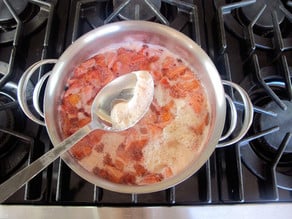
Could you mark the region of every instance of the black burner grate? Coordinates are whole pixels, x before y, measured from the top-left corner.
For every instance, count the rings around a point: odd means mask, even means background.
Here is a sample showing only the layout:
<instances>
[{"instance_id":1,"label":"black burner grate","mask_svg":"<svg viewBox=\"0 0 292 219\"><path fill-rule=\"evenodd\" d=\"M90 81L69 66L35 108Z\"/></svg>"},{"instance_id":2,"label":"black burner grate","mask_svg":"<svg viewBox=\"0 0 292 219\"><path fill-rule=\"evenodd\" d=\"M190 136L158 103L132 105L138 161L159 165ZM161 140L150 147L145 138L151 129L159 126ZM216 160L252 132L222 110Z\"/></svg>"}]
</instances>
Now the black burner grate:
<instances>
[{"instance_id":1,"label":"black burner grate","mask_svg":"<svg viewBox=\"0 0 292 219\"><path fill-rule=\"evenodd\" d=\"M227 45L224 26L236 36L248 42L253 50L257 47L264 49L273 49L277 43L278 42L273 41L271 36L275 36L284 35L281 38L281 45L282 49L291 49L292 45L291 38L291 33L290 29L292 17L291 10L291 6L289 2L283 3L279 0L275 1L261 0L254 0L230 1L220 0L218 1L214 1L214 4L217 9L217 15L219 30L222 36L220 40L222 54L224 49L226 49ZM246 16L249 18L245 20Z\"/></svg>"},{"instance_id":2,"label":"black burner grate","mask_svg":"<svg viewBox=\"0 0 292 219\"><path fill-rule=\"evenodd\" d=\"M291 56L292 52L291 43L292 35L291 28L291 9L288 1L269 1L259 0L223 1L213 1L216 9L216 24L220 33L219 38L216 42L217 51L215 55L218 67L224 78L240 83L248 92L255 107L255 114L252 128L244 140L238 144L234 150L229 149L218 153L222 159L229 159L231 155L242 159L245 165L236 164L242 174L237 173L235 168L218 164L219 168L219 174L226 174L228 180L221 183L220 190L226 190L232 195L236 194L239 200L284 200L288 197L292 184L290 146L291 148L291 129L287 128L283 119L284 114L287 121L291 120L291 115L287 112L291 111ZM232 172L238 175L238 183L243 186L238 191L236 184L230 192L230 185L234 185L230 176ZM251 181L248 171L259 178ZM251 195L250 191L254 191L249 187L257 187L256 194ZM270 20L266 22L266 19L269 14ZM238 108L242 105L237 103ZM227 197L224 191L223 196Z\"/></svg>"},{"instance_id":3,"label":"black burner grate","mask_svg":"<svg viewBox=\"0 0 292 219\"><path fill-rule=\"evenodd\" d=\"M253 126L241 142L229 147L217 149L203 167L195 174L185 181L167 190L148 194L122 194L98 188L78 176L60 159L56 161L4 203L9 204L70 205L95 206L165 206L271 202L292 202L291 191L292 179L291 152L291 133L282 133L268 153L259 152L258 148L266 146L262 142L270 143L268 135L276 135L281 132L281 124L258 123L264 117L276 118L278 110L282 111L291 106L291 69L292 62L291 1L279 1L279 7L275 13L271 9L271 21L261 28L261 18L271 7L261 3L273 1L251 0L207 0L203 1L181 0L161 0L161 5L153 11L149 20L171 26L185 34L202 46L214 61L222 78L241 84L249 94L255 106L254 124L259 124L260 129ZM115 22L124 18L120 15L123 5L118 6L109 0L90 0L48 1L30 0L25 8L4 24L0 22L0 71L3 75L0 84L1 89L11 83L17 83L23 71L36 61L46 58L58 58L66 48L79 37L92 29L110 22ZM0 136L4 134L16 136L20 143L16 148L22 151L23 159L18 167L19 169L31 162L52 147L46 129L31 122L24 116L23 129L12 132L0 126ZM0 106L0 111L10 108L18 108L17 100L11 100ZM235 94L228 90L240 112L242 106ZM247 9L256 7L257 14L245 15ZM37 18L26 18L27 11L35 14ZM40 69L38 76L42 75L45 69ZM6 0L4 4L8 6L10 1ZM33 78L32 85L39 78ZM38 7L38 14L33 10ZM6 27L12 23L12 27ZM243 117L239 112L239 118ZM271 102L273 107L269 107Z\"/></svg>"},{"instance_id":4,"label":"black burner grate","mask_svg":"<svg viewBox=\"0 0 292 219\"><path fill-rule=\"evenodd\" d=\"M36 61L47 57L52 54L49 42L53 34L51 30L55 4L53 1L41 1L35 0L29 1L24 1L25 5L21 6L17 5L19 1L3 0L1 3L1 10L6 10L7 13L11 15L7 21L0 20L0 115L11 115L10 118L4 118L4 121L11 120L6 123L0 123L0 127L1 145L1 150L0 154L1 158L0 167L1 171L0 180L2 182L30 163L44 153L50 147L49 143L45 144L45 140L49 137L42 135L44 129L31 121L26 117L20 108L17 98L17 83L25 69ZM8 203L19 203L41 201L44 199L48 199L50 179L47 175L50 171L50 167L37 176L7 200ZM32 93L31 88L35 82L30 81L28 87L31 89L27 91L28 99L28 103L32 104ZM40 76L45 69L40 69L38 76Z\"/></svg>"}]
</instances>

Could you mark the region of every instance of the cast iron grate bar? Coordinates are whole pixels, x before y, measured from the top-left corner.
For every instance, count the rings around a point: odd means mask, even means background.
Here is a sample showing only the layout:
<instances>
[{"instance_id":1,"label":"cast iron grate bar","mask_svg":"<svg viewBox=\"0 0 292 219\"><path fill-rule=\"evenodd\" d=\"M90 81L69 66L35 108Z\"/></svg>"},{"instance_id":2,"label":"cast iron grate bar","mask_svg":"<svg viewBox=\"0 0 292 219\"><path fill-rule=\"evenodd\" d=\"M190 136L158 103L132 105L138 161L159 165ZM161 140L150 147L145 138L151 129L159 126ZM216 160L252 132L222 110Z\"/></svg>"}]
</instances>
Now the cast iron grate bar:
<instances>
[{"instance_id":1,"label":"cast iron grate bar","mask_svg":"<svg viewBox=\"0 0 292 219\"><path fill-rule=\"evenodd\" d=\"M40 7L40 10L46 11L47 13L47 21L46 26L42 48L41 59L43 59L47 58L49 46L49 43L52 32L52 27L55 9L55 7L54 3L44 2L45 1L34 0L32 2ZM44 72L44 66L39 67L38 78L40 78Z\"/></svg>"},{"instance_id":2,"label":"cast iron grate bar","mask_svg":"<svg viewBox=\"0 0 292 219\"><path fill-rule=\"evenodd\" d=\"M275 33L274 36L274 44L275 44L274 46L277 51L275 52L282 52L284 49L284 44L283 39L280 28L278 21L278 17L276 11L274 10L271 15L272 15L272 19L274 32Z\"/></svg>"},{"instance_id":3,"label":"cast iron grate bar","mask_svg":"<svg viewBox=\"0 0 292 219\"><path fill-rule=\"evenodd\" d=\"M291 81L288 64L287 61L286 56L284 56L282 52L288 48L285 48L283 39L279 24L278 24L277 20L277 15L275 11L273 11L272 16L273 25L275 34L274 41L275 45L275 49L278 54L275 56L279 57L280 61L280 64L284 74L283 75L285 82L286 90L287 88L288 97L291 101L292 97L292 86Z\"/></svg>"},{"instance_id":4,"label":"cast iron grate bar","mask_svg":"<svg viewBox=\"0 0 292 219\"><path fill-rule=\"evenodd\" d=\"M292 84L290 74L289 68L286 56L284 55L280 55L280 64L283 74L285 82L285 86L287 91L289 100L292 101Z\"/></svg>"},{"instance_id":5,"label":"cast iron grate bar","mask_svg":"<svg viewBox=\"0 0 292 219\"><path fill-rule=\"evenodd\" d=\"M243 176L242 175L242 166L240 157L240 153L239 146L235 145L233 147L223 148L225 149L220 148L216 150L216 154L218 171L218 180L219 196L219 200L224 203L240 203L244 202Z\"/></svg>"},{"instance_id":6,"label":"cast iron grate bar","mask_svg":"<svg viewBox=\"0 0 292 219\"><path fill-rule=\"evenodd\" d=\"M266 83L261 75L261 72L259 63L258 59L257 54L253 54L252 56L252 60L255 73L256 79L265 90L268 95L274 100L281 109L286 110L287 108L286 104L281 100L278 96Z\"/></svg>"},{"instance_id":7,"label":"cast iron grate bar","mask_svg":"<svg viewBox=\"0 0 292 219\"><path fill-rule=\"evenodd\" d=\"M276 126L259 132L257 132L257 134L252 135L241 140L240 141L238 144L242 147L247 145L250 142L254 140L258 139L267 135L271 134L280 130L279 126Z\"/></svg>"},{"instance_id":8,"label":"cast iron grate bar","mask_svg":"<svg viewBox=\"0 0 292 219\"><path fill-rule=\"evenodd\" d=\"M236 144L235 149L237 159L236 160L236 164L238 169L237 173L238 183L238 196L239 202L244 202L245 200L244 191L243 180L243 176L242 163L240 157L241 159L241 153L239 144Z\"/></svg>"},{"instance_id":9,"label":"cast iron grate bar","mask_svg":"<svg viewBox=\"0 0 292 219\"><path fill-rule=\"evenodd\" d=\"M144 1L151 11L155 14L157 18L162 24L169 25L169 23L168 21L160 12L151 1L147 0L144 0ZM116 18L121 11L133 0L128 0L123 3L115 10L105 19L104 24L106 24L110 22L115 18Z\"/></svg>"},{"instance_id":10,"label":"cast iron grate bar","mask_svg":"<svg viewBox=\"0 0 292 219\"><path fill-rule=\"evenodd\" d=\"M247 27L247 32L248 36L247 39L249 47L248 54L252 54L256 49L256 44L254 32L253 30L254 26L266 8L268 6L264 5L255 17L250 23Z\"/></svg>"},{"instance_id":11,"label":"cast iron grate bar","mask_svg":"<svg viewBox=\"0 0 292 219\"><path fill-rule=\"evenodd\" d=\"M261 166L259 161L258 160L258 156L253 153L248 153L249 157L248 159L249 169L256 174L258 172L262 172L263 176L262 177L258 182L260 188L259 191L260 200L263 201L263 200L270 201L277 201L279 198L279 194L276 176L276 172L272 167L271 165L267 163L263 163ZM238 144L241 150L241 153L244 154L246 150L249 151L251 150L249 146L250 142L279 131L279 127L275 126L259 132L246 138L241 140Z\"/></svg>"},{"instance_id":12,"label":"cast iron grate bar","mask_svg":"<svg viewBox=\"0 0 292 219\"><path fill-rule=\"evenodd\" d=\"M49 167L38 174L26 184L25 191L25 200L28 201L33 202L37 202L48 199L47 198L49 181L49 174L48 174L50 167ZM39 158L39 157L45 153L45 145L38 141L33 141L33 143L30 150L28 160L28 164L32 163L34 161Z\"/></svg>"},{"instance_id":13,"label":"cast iron grate bar","mask_svg":"<svg viewBox=\"0 0 292 219\"><path fill-rule=\"evenodd\" d=\"M278 184L277 181L277 173L276 169L278 164L279 164L280 159L282 156L291 138L291 133L286 133L286 134L281 143L280 146L279 146L275 157L271 164L271 173L272 177L270 179L272 180L271 185L272 183L274 189L274 187L276 188ZM279 191L280 190L276 189L274 194L275 200L279 200Z\"/></svg>"},{"instance_id":14,"label":"cast iron grate bar","mask_svg":"<svg viewBox=\"0 0 292 219\"><path fill-rule=\"evenodd\" d=\"M13 17L17 24L15 33L13 39L13 46L11 50L8 67L8 71L7 72L0 80L0 88L7 82L9 81L12 76L17 49L18 44L19 44L22 31L22 23L16 13L14 9L9 2L10 1L4 0L3 1L4 3Z\"/></svg>"},{"instance_id":15,"label":"cast iron grate bar","mask_svg":"<svg viewBox=\"0 0 292 219\"><path fill-rule=\"evenodd\" d=\"M275 117L277 117L277 113L276 113L272 111L267 110L261 107L255 106L253 106L254 112L256 113L260 113ZM236 107L240 109L244 109L244 106L242 102L239 102L235 100L235 101L232 102L236 105Z\"/></svg>"},{"instance_id":16,"label":"cast iron grate bar","mask_svg":"<svg viewBox=\"0 0 292 219\"><path fill-rule=\"evenodd\" d=\"M52 31L52 26L55 9L55 7L54 3L50 3L42 1L35 0L34 3L38 5L42 8L48 12L47 20L46 29L44 37L43 46L42 55L42 59L45 58L46 58L47 52L49 46L49 42Z\"/></svg>"},{"instance_id":17,"label":"cast iron grate bar","mask_svg":"<svg viewBox=\"0 0 292 219\"><path fill-rule=\"evenodd\" d=\"M246 1L235 2L237 3L232 3L222 6L220 6L217 12L217 18L218 26L219 30L218 31L220 34L220 54L223 54L227 48L227 42L225 32L225 28L224 26L225 22L231 22L234 20L232 19L224 19L224 15L229 14L233 11L232 10L242 7L245 7L257 1L254 0L244 0ZM236 28L238 29L234 32L241 35L243 35L243 31L242 28ZM236 25L230 24L230 26L238 27Z\"/></svg>"},{"instance_id":18,"label":"cast iron grate bar","mask_svg":"<svg viewBox=\"0 0 292 219\"><path fill-rule=\"evenodd\" d=\"M131 201L133 204L137 204L138 202L138 195L136 194L131 194Z\"/></svg>"},{"instance_id":19,"label":"cast iron grate bar","mask_svg":"<svg viewBox=\"0 0 292 219\"><path fill-rule=\"evenodd\" d=\"M81 17L81 10L83 6L90 3L94 2L96 1L90 0L81 0L76 3L76 8L74 16L73 29L72 33L71 42L72 43L79 37L78 33L79 25L80 27L79 22L79 21Z\"/></svg>"},{"instance_id":20,"label":"cast iron grate bar","mask_svg":"<svg viewBox=\"0 0 292 219\"><path fill-rule=\"evenodd\" d=\"M206 203L212 203L212 186L211 171L210 160L209 158L205 165L206 167L206 173L205 177L206 183L206 195L205 199Z\"/></svg>"},{"instance_id":21,"label":"cast iron grate bar","mask_svg":"<svg viewBox=\"0 0 292 219\"><path fill-rule=\"evenodd\" d=\"M21 140L30 144L31 145L35 144L34 143L34 139L28 136L13 130L11 130L0 128L0 132L11 135L12 136L16 137Z\"/></svg>"},{"instance_id":22,"label":"cast iron grate bar","mask_svg":"<svg viewBox=\"0 0 292 219\"><path fill-rule=\"evenodd\" d=\"M96 186L94 186L94 196L93 201L96 203L100 202L102 199L102 191L104 191L100 188ZM135 197L132 198L132 199L133 200Z\"/></svg>"},{"instance_id":23,"label":"cast iron grate bar","mask_svg":"<svg viewBox=\"0 0 292 219\"><path fill-rule=\"evenodd\" d=\"M285 15L290 22L292 22L292 15L289 10L284 7L284 5L280 5L280 9ZM286 3L287 6L292 8L292 6L291 1L290 1Z\"/></svg>"},{"instance_id":24,"label":"cast iron grate bar","mask_svg":"<svg viewBox=\"0 0 292 219\"><path fill-rule=\"evenodd\" d=\"M190 16L189 17L187 21L187 22L191 21L193 24L192 28L195 28L193 29L194 33L194 37L192 38L197 44L201 45L199 18L198 8L197 5L182 1L176 0L163 0L163 2L169 3L169 4L177 6L180 11L179 12L175 20L170 23L170 26L178 30L182 30L182 26L183 28L185 22L182 22L182 17Z\"/></svg>"},{"instance_id":25,"label":"cast iron grate bar","mask_svg":"<svg viewBox=\"0 0 292 219\"><path fill-rule=\"evenodd\" d=\"M170 204L175 204L176 202L176 198L175 187L173 187L171 188L167 190L166 189L167 195L167 200L169 203Z\"/></svg>"}]
</instances>

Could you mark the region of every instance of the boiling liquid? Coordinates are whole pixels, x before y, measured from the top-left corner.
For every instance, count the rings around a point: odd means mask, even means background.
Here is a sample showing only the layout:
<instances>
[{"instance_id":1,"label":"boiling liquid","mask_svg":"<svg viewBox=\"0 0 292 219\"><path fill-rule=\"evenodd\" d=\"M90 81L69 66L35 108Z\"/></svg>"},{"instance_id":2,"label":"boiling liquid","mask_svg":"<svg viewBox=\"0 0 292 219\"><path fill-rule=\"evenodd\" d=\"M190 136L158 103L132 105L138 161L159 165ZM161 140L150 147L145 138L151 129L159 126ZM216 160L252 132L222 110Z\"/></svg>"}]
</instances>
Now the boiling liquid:
<instances>
[{"instance_id":1,"label":"boiling liquid","mask_svg":"<svg viewBox=\"0 0 292 219\"><path fill-rule=\"evenodd\" d=\"M153 102L149 110L143 118L134 127L122 132L117 133L107 132L94 132L88 137L89 153L85 143L76 145L71 151L72 155L76 157L80 165L88 171L114 182L120 183L144 185L153 183L164 180L179 173L190 165L199 155L205 144L210 126L209 122L210 108L205 90L194 70L189 68L188 64L172 53L164 48L147 44L130 42L129 44L118 44L104 49L97 54L105 56L107 68L117 76L126 72L124 71L143 70L148 70L153 75L155 87ZM128 55L132 53L140 53L135 57L139 62L139 58L144 56L153 61L144 69L131 69L136 62L129 64L124 60L130 61L125 57L117 53L120 48L123 48ZM90 108L90 101L80 106L79 102L75 103L78 110L77 118L80 122L84 116L87 117L86 109ZM171 75L172 71L167 71L168 67L176 71L178 67L185 67L187 70L179 77ZM68 133L73 132L76 127L66 126L67 122L60 122L66 136ZM69 88L65 93L65 97L75 93L82 92L69 84ZM71 116L64 112L63 121L65 121ZM181 87L185 87L186 91L185 93ZM194 86L190 89L188 85ZM166 64L170 59L171 63ZM75 75L80 75L78 71ZM190 84L190 80L195 82ZM89 139L99 139L95 141ZM74 80L74 74L71 80ZM86 102L81 99L80 102ZM113 69L117 69L115 73Z\"/></svg>"}]
</instances>

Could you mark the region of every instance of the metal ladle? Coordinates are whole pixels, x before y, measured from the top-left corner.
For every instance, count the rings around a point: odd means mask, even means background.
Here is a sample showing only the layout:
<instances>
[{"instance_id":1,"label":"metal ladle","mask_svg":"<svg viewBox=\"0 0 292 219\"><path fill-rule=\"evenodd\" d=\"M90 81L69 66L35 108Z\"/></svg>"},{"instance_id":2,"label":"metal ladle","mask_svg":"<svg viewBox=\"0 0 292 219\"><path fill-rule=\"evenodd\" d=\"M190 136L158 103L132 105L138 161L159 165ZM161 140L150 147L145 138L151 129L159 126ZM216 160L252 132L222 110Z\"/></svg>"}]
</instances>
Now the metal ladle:
<instances>
[{"instance_id":1,"label":"metal ladle","mask_svg":"<svg viewBox=\"0 0 292 219\"><path fill-rule=\"evenodd\" d=\"M80 140L94 130L99 129L109 131L123 131L135 125L145 114L148 110L153 98L154 90L154 83L151 75L146 71L136 71L124 75L117 78L102 88L95 98L91 107L91 122L80 129L57 145L52 149L39 158L6 181L0 185L0 204L14 193L22 186L45 168L60 156L67 151ZM147 101L145 104L146 107L136 113L134 119L122 126L115 126L111 118L111 111L116 104L123 102L127 102L131 100L135 94L134 93L135 88L139 83L143 83L142 78L149 78L147 86L151 98L145 98L145 96L137 97L144 99L141 101Z\"/></svg>"}]
</instances>

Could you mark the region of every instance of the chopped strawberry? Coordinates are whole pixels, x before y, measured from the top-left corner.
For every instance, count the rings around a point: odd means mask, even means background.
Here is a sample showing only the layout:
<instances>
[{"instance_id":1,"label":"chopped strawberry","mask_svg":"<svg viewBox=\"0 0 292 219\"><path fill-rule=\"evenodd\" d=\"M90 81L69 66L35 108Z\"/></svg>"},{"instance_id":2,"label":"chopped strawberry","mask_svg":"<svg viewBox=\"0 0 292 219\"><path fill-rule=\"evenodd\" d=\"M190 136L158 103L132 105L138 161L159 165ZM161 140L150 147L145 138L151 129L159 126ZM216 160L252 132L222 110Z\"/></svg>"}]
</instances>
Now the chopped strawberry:
<instances>
[{"instance_id":1,"label":"chopped strawberry","mask_svg":"<svg viewBox=\"0 0 292 219\"><path fill-rule=\"evenodd\" d=\"M89 117L87 117L78 121L78 125L80 128L84 126L90 122L91 120L91 118Z\"/></svg>"},{"instance_id":2,"label":"chopped strawberry","mask_svg":"<svg viewBox=\"0 0 292 219\"><path fill-rule=\"evenodd\" d=\"M161 83L163 87L168 89L172 87L171 86L167 77L163 76L160 81L160 83Z\"/></svg>"},{"instance_id":3,"label":"chopped strawberry","mask_svg":"<svg viewBox=\"0 0 292 219\"><path fill-rule=\"evenodd\" d=\"M136 172L137 176L143 176L148 173L147 169L145 169L145 167L140 164L139 165L138 163L134 165L134 168Z\"/></svg>"},{"instance_id":4,"label":"chopped strawberry","mask_svg":"<svg viewBox=\"0 0 292 219\"><path fill-rule=\"evenodd\" d=\"M119 159L116 159L115 162L115 164L114 164L117 169L123 171L125 165L124 162Z\"/></svg>"},{"instance_id":5,"label":"chopped strawberry","mask_svg":"<svg viewBox=\"0 0 292 219\"><path fill-rule=\"evenodd\" d=\"M170 167L167 166L163 168L162 172L165 178L168 178L172 176L173 174L173 173Z\"/></svg>"},{"instance_id":6,"label":"chopped strawberry","mask_svg":"<svg viewBox=\"0 0 292 219\"><path fill-rule=\"evenodd\" d=\"M102 153L104 149L104 144L103 143L100 143L96 144L94 148L98 153Z\"/></svg>"},{"instance_id":7,"label":"chopped strawberry","mask_svg":"<svg viewBox=\"0 0 292 219\"><path fill-rule=\"evenodd\" d=\"M180 76L184 74L186 70L186 66L182 65L180 66L176 66L171 68L167 70L165 70L165 75L171 80L177 80Z\"/></svg>"},{"instance_id":8,"label":"chopped strawberry","mask_svg":"<svg viewBox=\"0 0 292 219\"><path fill-rule=\"evenodd\" d=\"M72 154L76 159L80 160L85 157L91 154L92 150L92 145L88 144L88 142L86 138L84 138L82 139L71 148L70 150Z\"/></svg>"},{"instance_id":9,"label":"chopped strawberry","mask_svg":"<svg viewBox=\"0 0 292 219\"><path fill-rule=\"evenodd\" d=\"M92 59L88 59L88 60L83 62L83 63L76 67L74 71L74 75L75 77L79 77L95 67L96 63L94 58L90 58Z\"/></svg>"},{"instance_id":10,"label":"chopped strawberry","mask_svg":"<svg viewBox=\"0 0 292 219\"><path fill-rule=\"evenodd\" d=\"M204 108L205 104L205 99L203 93L199 92L195 92L191 98L190 104L193 108L196 113L201 113Z\"/></svg>"},{"instance_id":11,"label":"chopped strawberry","mask_svg":"<svg viewBox=\"0 0 292 219\"><path fill-rule=\"evenodd\" d=\"M136 175L135 177L134 173L126 172L126 174L125 172L121 178L120 177L119 183L125 184L129 184L132 185L136 184Z\"/></svg>"},{"instance_id":12,"label":"chopped strawberry","mask_svg":"<svg viewBox=\"0 0 292 219\"><path fill-rule=\"evenodd\" d=\"M140 183L143 185L144 183L144 185L156 183L162 181L164 178L162 174L158 173L152 173L150 174L149 174L143 177L143 178Z\"/></svg>"},{"instance_id":13,"label":"chopped strawberry","mask_svg":"<svg viewBox=\"0 0 292 219\"><path fill-rule=\"evenodd\" d=\"M168 70L176 65L175 63L175 59L172 57L168 56L163 60L162 67L162 71L165 72L163 71L168 71Z\"/></svg>"},{"instance_id":14,"label":"chopped strawberry","mask_svg":"<svg viewBox=\"0 0 292 219\"><path fill-rule=\"evenodd\" d=\"M114 167L115 166L111 157L107 152L103 158L103 162L105 166L106 165Z\"/></svg>"},{"instance_id":15,"label":"chopped strawberry","mask_svg":"<svg viewBox=\"0 0 292 219\"><path fill-rule=\"evenodd\" d=\"M111 173L109 170L110 169L104 169L97 167L96 167L93 169L93 173L97 175L102 178L103 178L112 182L118 183L119 181L119 177L115 176L112 171Z\"/></svg>"}]
</instances>

